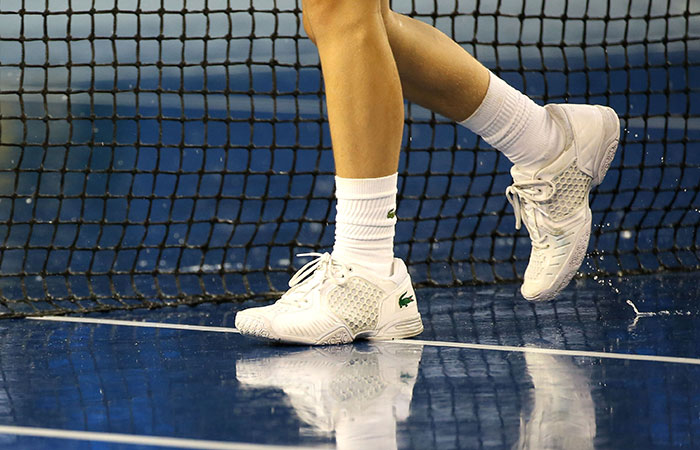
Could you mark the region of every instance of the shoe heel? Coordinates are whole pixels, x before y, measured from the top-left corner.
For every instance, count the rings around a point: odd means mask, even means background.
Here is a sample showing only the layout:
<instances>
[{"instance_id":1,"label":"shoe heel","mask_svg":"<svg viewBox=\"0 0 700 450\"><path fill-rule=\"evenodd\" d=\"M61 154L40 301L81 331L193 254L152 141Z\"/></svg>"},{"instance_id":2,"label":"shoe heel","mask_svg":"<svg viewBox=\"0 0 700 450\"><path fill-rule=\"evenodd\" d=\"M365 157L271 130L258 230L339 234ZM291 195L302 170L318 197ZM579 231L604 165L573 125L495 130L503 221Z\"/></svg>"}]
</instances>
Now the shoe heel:
<instances>
[{"instance_id":1,"label":"shoe heel","mask_svg":"<svg viewBox=\"0 0 700 450\"><path fill-rule=\"evenodd\" d=\"M601 158L597 168L596 175L592 181L592 186L597 186L601 184L615 156L619 141L620 133L620 123L619 118L612 108L606 107L599 107L604 118L604 122L606 125L606 139L601 147L603 149Z\"/></svg>"},{"instance_id":2,"label":"shoe heel","mask_svg":"<svg viewBox=\"0 0 700 450\"><path fill-rule=\"evenodd\" d=\"M393 339L399 339L413 337L422 333L424 329L420 314L416 314L414 317L397 322L388 324L371 336L366 337L369 339L376 339L380 340Z\"/></svg>"}]
</instances>

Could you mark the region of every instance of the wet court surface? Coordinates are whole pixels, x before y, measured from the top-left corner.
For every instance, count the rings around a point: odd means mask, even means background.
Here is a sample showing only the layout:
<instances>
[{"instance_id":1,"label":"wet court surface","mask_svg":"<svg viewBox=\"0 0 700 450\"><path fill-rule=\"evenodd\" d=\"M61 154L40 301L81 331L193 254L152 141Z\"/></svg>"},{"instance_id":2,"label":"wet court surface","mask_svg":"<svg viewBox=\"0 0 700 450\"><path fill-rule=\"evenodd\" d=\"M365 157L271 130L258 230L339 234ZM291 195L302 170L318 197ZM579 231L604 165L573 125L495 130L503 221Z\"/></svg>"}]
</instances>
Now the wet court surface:
<instances>
[{"instance_id":1,"label":"wet court surface","mask_svg":"<svg viewBox=\"0 0 700 450\"><path fill-rule=\"evenodd\" d=\"M518 295L516 284L417 291L426 331L417 340L396 342L361 342L354 345L318 348L273 345L241 337L232 329L236 310L256 302L86 315L86 319L201 326L195 329L140 327L119 324L59 322L22 319L1 321L0 448L149 448L156 445L174 448L271 448L277 446L371 448L603 448L700 447L700 284L696 273L605 280L576 280L555 303L529 304ZM627 355L650 355L645 361ZM631 300L639 311L637 315L626 300Z\"/></svg>"}]
</instances>

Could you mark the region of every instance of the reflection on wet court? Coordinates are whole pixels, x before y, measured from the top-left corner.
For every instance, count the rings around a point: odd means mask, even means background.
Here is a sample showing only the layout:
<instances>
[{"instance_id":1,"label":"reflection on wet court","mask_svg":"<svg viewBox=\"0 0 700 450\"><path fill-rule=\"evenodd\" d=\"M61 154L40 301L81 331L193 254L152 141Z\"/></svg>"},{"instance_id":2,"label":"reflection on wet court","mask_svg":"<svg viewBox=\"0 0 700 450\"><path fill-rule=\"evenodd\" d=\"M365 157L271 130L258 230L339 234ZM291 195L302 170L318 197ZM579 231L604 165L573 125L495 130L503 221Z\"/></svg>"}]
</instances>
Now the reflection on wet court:
<instances>
[{"instance_id":1,"label":"reflection on wet court","mask_svg":"<svg viewBox=\"0 0 700 450\"><path fill-rule=\"evenodd\" d=\"M88 315L85 323L21 320L0 321L2 337L1 426L20 426L0 441L5 448L93 448L95 438L78 434L58 440L54 430L99 432L115 449L127 434L144 445L157 445L144 437L169 437L168 447L193 445L197 448L252 448L245 445L357 448L639 448L698 445L700 436L698 283L694 274L627 278L611 280L647 315L638 316L609 286L582 279L556 303L531 304L520 299L515 285L417 291L427 331L416 340L372 342L318 348L274 345L241 337L232 328L236 309L250 305L213 304L171 309ZM34 428L47 428L47 436L31 437L21 435ZM104 320L125 321L116 325L93 323ZM468 347L472 344L490 346L488 350ZM647 360L624 359L630 354Z\"/></svg>"}]
</instances>

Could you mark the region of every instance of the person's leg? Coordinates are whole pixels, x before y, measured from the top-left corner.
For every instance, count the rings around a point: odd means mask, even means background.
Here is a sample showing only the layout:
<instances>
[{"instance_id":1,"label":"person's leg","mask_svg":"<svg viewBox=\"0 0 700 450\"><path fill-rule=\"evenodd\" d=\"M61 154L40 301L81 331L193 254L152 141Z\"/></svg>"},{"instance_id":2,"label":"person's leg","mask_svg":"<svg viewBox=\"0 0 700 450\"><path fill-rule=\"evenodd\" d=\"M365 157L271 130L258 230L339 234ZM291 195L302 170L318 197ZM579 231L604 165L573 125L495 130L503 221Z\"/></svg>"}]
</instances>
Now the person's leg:
<instances>
[{"instance_id":1,"label":"person's leg","mask_svg":"<svg viewBox=\"0 0 700 450\"><path fill-rule=\"evenodd\" d=\"M422 332L423 328L409 274L404 263L393 256L398 161L403 129L403 99L399 77L381 14L380 0L303 0L304 24L308 34L318 47L325 84L330 127L336 168L336 189L337 205L335 242L332 254L312 254L318 258L304 266L290 281L290 289L273 305L241 311L236 316L236 326L242 334L295 343L314 344L347 343L359 337L402 338L414 336Z\"/></svg>"},{"instance_id":2,"label":"person's leg","mask_svg":"<svg viewBox=\"0 0 700 450\"><path fill-rule=\"evenodd\" d=\"M390 43L398 68L405 98L460 123L481 136L487 142L500 151L512 162L522 168L536 168L554 159L564 148L566 138L547 110L504 82L493 74L463 48L446 35L435 28L418 20L391 11L388 0L382 0L382 13Z\"/></svg>"},{"instance_id":3,"label":"person's leg","mask_svg":"<svg viewBox=\"0 0 700 450\"><path fill-rule=\"evenodd\" d=\"M405 98L457 122L463 121L476 111L482 102L489 86L489 70L452 39L434 27L415 19L390 11L390 0L382 0L382 14L391 47L399 72Z\"/></svg>"},{"instance_id":4,"label":"person's leg","mask_svg":"<svg viewBox=\"0 0 700 450\"><path fill-rule=\"evenodd\" d=\"M391 175L397 171L404 119L402 91L398 73L381 14L379 0L303 0L304 22L307 33L316 44L320 57L325 86L328 115L337 175L344 178L370 178Z\"/></svg>"},{"instance_id":5,"label":"person's leg","mask_svg":"<svg viewBox=\"0 0 700 450\"><path fill-rule=\"evenodd\" d=\"M515 164L511 172L515 182L507 191L508 200L513 204L517 228L525 223L532 241L532 250L521 291L524 297L533 300L545 300L553 298L567 285L581 264L587 248L591 225L591 211L587 202L590 189L601 183L614 156L619 138L619 120L611 108L582 105L556 105L540 106L490 72L450 38L431 26L391 11L388 0L382 0L382 12L390 44L396 61L406 98L456 121L475 132Z\"/></svg>"},{"instance_id":6,"label":"person's leg","mask_svg":"<svg viewBox=\"0 0 700 450\"><path fill-rule=\"evenodd\" d=\"M403 99L398 72L387 36L378 0L303 0L305 30L318 47L324 80L331 136L336 169L336 230L333 256L341 261L359 263L384 275L391 274L395 217L396 195L398 162L404 122Z\"/></svg>"}]
</instances>

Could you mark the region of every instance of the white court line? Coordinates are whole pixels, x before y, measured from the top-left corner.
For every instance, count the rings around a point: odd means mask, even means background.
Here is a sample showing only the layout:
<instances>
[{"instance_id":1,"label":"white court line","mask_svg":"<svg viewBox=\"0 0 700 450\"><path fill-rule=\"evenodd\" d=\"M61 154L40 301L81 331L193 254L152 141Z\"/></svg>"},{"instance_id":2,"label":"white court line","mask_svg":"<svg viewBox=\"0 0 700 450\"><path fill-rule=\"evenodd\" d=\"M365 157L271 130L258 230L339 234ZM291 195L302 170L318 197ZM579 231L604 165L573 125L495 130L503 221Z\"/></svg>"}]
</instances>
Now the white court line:
<instances>
[{"instance_id":1,"label":"white court line","mask_svg":"<svg viewBox=\"0 0 700 450\"><path fill-rule=\"evenodd\" d=\"M411 339L399 339L392 341L397 343L431 346L497 351L509 352L533 353L554 355L584 357L627 360L659 362L696 365L700 365L700 359L690 358L636 354L599 352L593 351L584 351L531 347L520 347L499 345L479 344L437 341L430 341Z\"/></svg>"},{"instance_id":2,"label":"white court line","mask_svg":"<svg viewBox=\"0 0 700 450\"><path fill-rule=\"evenodd\" d=\"M692 358L622 353L571 350L531 347L522 347L442 341L433 341L413 339L397 339L389 342L427 346L510 352L530 353L610 359L658 362L695 365L700 365L700 359ZM82 317L42 316L40 317L26 317L32 320L81 323L152 328L160 328L229 333L240 333L234 328L151 322L140 322Z\"/></svg>"},{"instance_id":3,"label":"white court line","mask_svg":"<svg viewBox=\"0 0 700 450\"><path fill-rule=\"evenodd\" d=\"M292 450L310 447L302 447L267 445L230 442L153 436L80 431L44 428L0 425L0 434L75 440L84 441L103 442L136 445L146 445L162 447L193 449L232 450Z\"/></svg>"},{"instance_id":4,"label":"white court line","mask_svg":"<svg viewBox=\"0 0 700 450\"><path fill-rule=\"evenodd\" d=\"M180 330L201 331L227 333L239 333L238 329L226 327L200 326L196 325L149 322L131 321L93 318L79 317L43 316L37 317L27 317L27 319L45 321L84 323L124 326L150 328L173 329Z\"/></svg>"}]
</instances>

